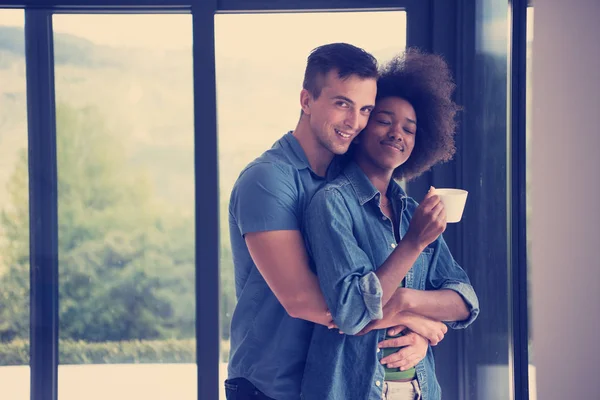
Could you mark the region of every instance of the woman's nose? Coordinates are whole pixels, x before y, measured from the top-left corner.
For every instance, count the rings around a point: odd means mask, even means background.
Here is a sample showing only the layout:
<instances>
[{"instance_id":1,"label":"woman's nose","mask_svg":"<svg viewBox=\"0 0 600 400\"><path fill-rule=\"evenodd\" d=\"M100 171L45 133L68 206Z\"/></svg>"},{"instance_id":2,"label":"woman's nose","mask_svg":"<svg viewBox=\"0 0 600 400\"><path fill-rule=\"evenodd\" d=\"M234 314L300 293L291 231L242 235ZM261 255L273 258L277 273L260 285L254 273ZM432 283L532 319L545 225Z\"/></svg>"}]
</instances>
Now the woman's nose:
<instances>
[{"instance_id":1,"label":"woman's nose","mask_svg":"<svg viewBox=\"0 0 600 400\"><path fill-rule=\"evenodd\" d=\"M388 133L388 138L397 140L402 141L403 139L401 131L397 129L393 129L392 127Z\"/></svg>"}]
</instances>

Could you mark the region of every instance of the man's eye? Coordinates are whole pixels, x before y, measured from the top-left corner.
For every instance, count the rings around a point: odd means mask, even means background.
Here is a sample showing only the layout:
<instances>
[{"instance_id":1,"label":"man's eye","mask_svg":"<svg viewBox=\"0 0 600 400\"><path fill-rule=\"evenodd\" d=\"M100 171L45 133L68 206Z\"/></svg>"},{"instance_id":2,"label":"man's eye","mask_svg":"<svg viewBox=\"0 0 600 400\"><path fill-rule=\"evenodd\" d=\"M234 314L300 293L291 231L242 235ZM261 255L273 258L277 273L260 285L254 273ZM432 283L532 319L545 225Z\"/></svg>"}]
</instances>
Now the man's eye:
<instances>
[{"instance_id":1,"label":"man's eye","mask_svg":"<svg viewBox=\"0 0 600 400\"><path fill-rule=\"evenodd\" d=\"M388 126L392 124L391 123L390 121L382 120L377 120L377 121L379 124Z\"/></svg>"},{"instance_id":2,"label":"man's eye","mask_svg":"<svg viewBox=\"0 0 600 400\"><path fill-rule=\"evenodd\" d=\"M407 134L414 135L414 132L406 128L403 128L403 129Z\"/></svg>"},{"instance_id":3,"label":"man's eye","mask_svg":"<svg viewBox=\"0 0 600 400\"><path fill-rule=\"evenodd\" d=\"M339 101L341 102L337 102L336 104L341 107L347 108L349 106L347 102Z\"/></svg>"},{"instance_id":4,"label":"man's eye","mask_svg":"<svg viewBox=\"0 0 600 400\"><path fill-rule=\"evenodd\" d=\"M368 115L371 114L371 113L373 109L371 108L366 108L362 110L364 114Z\"/></svg>"}]
</instances>

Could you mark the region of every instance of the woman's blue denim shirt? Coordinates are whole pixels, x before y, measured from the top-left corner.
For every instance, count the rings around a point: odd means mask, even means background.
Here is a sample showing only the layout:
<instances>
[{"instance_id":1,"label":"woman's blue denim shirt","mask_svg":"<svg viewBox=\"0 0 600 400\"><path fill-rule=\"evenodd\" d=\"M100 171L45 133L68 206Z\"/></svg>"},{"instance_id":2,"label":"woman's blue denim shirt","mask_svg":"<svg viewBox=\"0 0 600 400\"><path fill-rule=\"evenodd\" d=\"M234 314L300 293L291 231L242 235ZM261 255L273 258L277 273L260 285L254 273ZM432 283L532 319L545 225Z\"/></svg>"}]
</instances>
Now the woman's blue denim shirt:
<instances>
[{"instance_id":1,"label":"woman's blue denim shirt","mask_svg":"<svg viewBox=\"0 0 600 400\"><path fill-rule=\"evenodd\" d=\"M374 272L387 258L396 246L392 222L380 209L380 194L356 163L350 162L340 176L316 192L305 214L305 237L323 293L335 323L344 334L320 325L315 325L309 349L302 385L302 397L308 400L340 399L351 400L381 400L385 368L379 363L383 352L378 351L377 344L385 338L385 329L376 330L362 336L353 336L373 320L382 318L382 287ZM451 289L460 294L465 301L470 312L468 320L447 324L452 328L466 328L479 314L478 299L465 272L454 260L442 236L426 248L406 275L405 282L407 288L423 290ZM401 214L399 230L401 238L406 234L412 216L419 205L393 180L386 193L393 203L394 211ZM437 400L441 398L441 390L435 375L433 354L430 346L425 357L415 368L424 400Z\"/></svg>"}]
</instances>

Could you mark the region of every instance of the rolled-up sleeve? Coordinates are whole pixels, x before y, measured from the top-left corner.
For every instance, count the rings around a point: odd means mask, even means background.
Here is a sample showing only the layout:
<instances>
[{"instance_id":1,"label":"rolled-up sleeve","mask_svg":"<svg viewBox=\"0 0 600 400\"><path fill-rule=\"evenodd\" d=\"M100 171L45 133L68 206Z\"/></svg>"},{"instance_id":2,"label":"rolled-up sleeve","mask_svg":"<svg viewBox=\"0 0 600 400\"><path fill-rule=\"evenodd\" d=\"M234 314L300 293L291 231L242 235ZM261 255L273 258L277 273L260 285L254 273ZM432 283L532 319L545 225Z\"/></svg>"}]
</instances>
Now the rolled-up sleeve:
<instances>
[{"instance_id":1,"label":"rolled-up sleeve","mask_svg":"<svg viewBox=\"0 0 600 400\"><path fill-rule=\"evenodd\" d=\"M335 323L343 333L352 335L357 333L373 320L382 318L382 288L378 277L373 273L374 267L366 254L359 246L353 234L353 220L343 196L334 188L328 188L318 192L313 198L305 213L305 237L308 249L314 263L322 291Z\"/></svg>"},{"instance_id":2,"label":"rolled-up sleeve","mask_svg":"<svg viewBox=\"0 0 600 400\"><path fill-rule=\"evenodd\" d=\"M359 288L362 294L364 302L371 319L382 319L382 288L379 279L374 272L370 272L359 279Z\"/></svg>"},{"instance_id":3,"label":"rolled-up sleeve","mask_svg":"<svg viewBox=\"0 0 600 400\"><path fill-rule=\"evenodd\" d=\"M453 258L449 249L444 239L441 235L435 243L436 247L428 273L428 278L426 282L426 290L433 290L446 289L453 290L461 296L465 303L469 312L469 316L466 320L449 322L446 324L453 329L463 329L469 326L477 317L480 311L478 298L472 285L466 273Z\"/></svg>"},{"instance_id":4,"label":"rolled-up sleeve","mask_svg":"<svg viewBox=\"0 0 600 400\"><path fill-rule=\"evenodd\" d=\"M479 313L479 304L478 299L472 286L469 284L463 282L453 281L447 281L442 285L442 289L449 289L458 293L463 299L469 311L469 317L462 321L447 322L448 326L453 329L463 329L469 326L477 317Z\"/></svg>"}]
</instances>

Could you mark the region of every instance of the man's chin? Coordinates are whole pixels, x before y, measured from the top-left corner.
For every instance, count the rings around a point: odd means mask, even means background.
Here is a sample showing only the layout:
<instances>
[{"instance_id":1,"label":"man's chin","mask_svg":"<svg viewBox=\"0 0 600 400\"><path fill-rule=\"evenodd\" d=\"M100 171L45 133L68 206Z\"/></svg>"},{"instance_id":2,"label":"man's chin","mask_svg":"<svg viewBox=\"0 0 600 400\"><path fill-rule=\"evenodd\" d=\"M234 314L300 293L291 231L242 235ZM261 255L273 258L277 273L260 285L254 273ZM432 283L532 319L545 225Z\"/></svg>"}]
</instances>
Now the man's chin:
<instances>
[{"instance_id":1,"label":"man's chin","mask_svg":"<svg viewBox=\"0 0 600 400\"><path fill-rule=\"evenodd\" d=\"M339 145L337 146L332 146L332 149L330 149L334 155L343 155L348 151L350 146L348 145Z\"/></svg>"},{"instance_id":2,"label":"man's chin","mask_svg":"<svg viewBox=\"0 0 600 400\"><path fill-rule=\"evenodd\" d=\"M323 142L322 145L334 155L342 155L346 153L349 149L350 147L350 143L341 143L338 141L333 141L331 140L327 142Z\"/></svg>"},{"instance_id":3,"label":"man's chin","mask_svg":"<svg viewBox=\"0 0 600 400\"><path fill-rule=\"evenodd\" d=\"M344 149L339 150L341 149L339 149L333 152L334 156L341 156L347 153L348 149L348 148Z\"/></svg>"}]
</instances>

